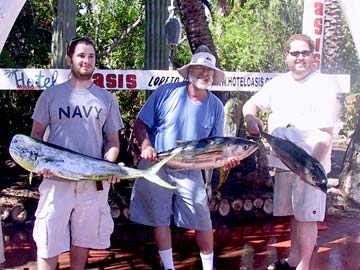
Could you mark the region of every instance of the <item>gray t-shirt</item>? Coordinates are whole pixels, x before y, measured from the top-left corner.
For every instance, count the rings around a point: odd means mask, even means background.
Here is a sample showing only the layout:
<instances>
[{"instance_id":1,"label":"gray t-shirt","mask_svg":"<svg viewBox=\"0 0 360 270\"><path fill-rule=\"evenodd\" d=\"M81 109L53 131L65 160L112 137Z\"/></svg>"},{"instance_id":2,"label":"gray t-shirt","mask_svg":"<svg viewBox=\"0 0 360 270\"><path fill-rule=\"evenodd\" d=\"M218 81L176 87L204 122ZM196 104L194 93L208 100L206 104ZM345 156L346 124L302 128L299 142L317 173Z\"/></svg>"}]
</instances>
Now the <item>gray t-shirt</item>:
<instances>
[{"instance_id":1,"label":"gray t-shirt","mask_svg":"<svg viewBox=\"0 0 360 270\"><path fill-rule=\"evenodd\" d=\"M41 125L50 127L50 133L48 138L48 142L70 149L77 152L98 158L103 158L103 151L104 134L115 132L124 127L119 108L116 98L109 92L93 84L91 87L85 90L77 90L73 88L69 81L55 86L44 91L40 96L36 104L32 119L40 123Z\"/></svg>"}]
</instances>

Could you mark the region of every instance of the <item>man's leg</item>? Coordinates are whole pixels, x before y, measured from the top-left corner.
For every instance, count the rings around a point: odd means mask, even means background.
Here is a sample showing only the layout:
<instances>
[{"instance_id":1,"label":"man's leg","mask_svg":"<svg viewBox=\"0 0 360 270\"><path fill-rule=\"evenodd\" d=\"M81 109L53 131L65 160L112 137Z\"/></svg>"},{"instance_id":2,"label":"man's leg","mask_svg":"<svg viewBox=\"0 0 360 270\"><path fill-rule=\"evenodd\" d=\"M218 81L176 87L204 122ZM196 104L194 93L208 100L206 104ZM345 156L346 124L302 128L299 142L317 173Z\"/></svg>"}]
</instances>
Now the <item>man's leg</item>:
<instances>
[{"instance_id":1,"label":"man's leg","mask_svg":"<svg viewBox=\"0 0 360 270\"><path fill-rule=\"evenodd\" d=\"M70 254L70 258L71 270L84 270L87 262L89 250L88 248L79 247L77 246L71 245Z\"/></svg>"},{"instance_id":2,"label":"man's leg","mask_svg":"<svg viewBox=\"0 0 360 270\"><path fill-rule=\"evenodd\" d=\"M313 253L317 238L317 234L318 230L317 226L317 222L303 222L299 221L297 223L298 231L298 235L299 257L299 263L296 269L299 270L309 270L311 258Z\"/></svg>"},{"instance_id":3,"label":"man's leg","mask_svg":"<svg viewBox=\"0 0 360 270\"><path fill-rule=\"evenodd\" d=\"M299 249L298 234L298 230L297 221L294 216L292 216L290 222L290 237L291 243L289 257L288 255L287 262L290 264L288 265L294 266L298 264L299 260Z\"/></svg>"},{"instance_id":4,"label":"man's leg","mask_svg":"<svg viewBox=\"0 0 360 270\"><path fill-rule=\"evenodd\" d=\"M2 228L1 219L0 221L0 269L3 269L4 265L5 257L3 237Z\"/></svg>"},{"instance_id":5,"label":"man's leg","mask_svg":"<svg viewBox=\"0 0 360 270\"><path fill-rule=\"evenodd\" d=\"M154 237L159 253L160 256L165 269L175 269L173 260L172 247L171 231L169 226L165 226L163 227L154 227L153 229L153 233Z\"/></svg>"},{"instance_id":6,"label":"man's leg","mask_svg":"<svg viewBox=\"0 0 360 270\"><path fill-rule=\"evenodd\" d=\"M43 258L37 257L37 266L38 270L55 270L57 266L58 258L58 256L53 256L55 257L47 258Z\"/></svg>"},{"instance_id":7,"label":"man's leg","mask_svg":"<svg viewBox=\"0 0 360 270\"><path fill-rule=\"evenodd\" d=\"M204 270L209 270L213 269L213 255L214 257L213 250L213 234L212 230L207 230L209 231L196 231L196 238L200 251L200 256L202 261L203 269Z\"/></svg>"}]
</instances>

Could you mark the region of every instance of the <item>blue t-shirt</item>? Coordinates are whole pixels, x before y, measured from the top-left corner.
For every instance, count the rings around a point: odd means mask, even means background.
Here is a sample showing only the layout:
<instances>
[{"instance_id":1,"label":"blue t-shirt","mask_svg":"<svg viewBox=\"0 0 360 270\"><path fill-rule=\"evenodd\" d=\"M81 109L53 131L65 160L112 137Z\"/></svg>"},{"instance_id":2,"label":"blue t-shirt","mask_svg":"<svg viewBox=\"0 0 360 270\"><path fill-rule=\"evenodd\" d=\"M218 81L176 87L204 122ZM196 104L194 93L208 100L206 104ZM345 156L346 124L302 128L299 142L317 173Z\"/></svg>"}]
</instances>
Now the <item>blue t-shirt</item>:
<instances>
[{"instance_id":1,"label":"blue t-shirt","mask_svg":"<svg viewBox=\"0 0 360 270\"><path fill-rule=\"evenodd\" d=\"M223 136L224 111L222 102L213 93L208 92L206 99L199 103L196 103L190 99L187 93L187 82L166 84L159 87L149 98L139 113L138 118L146 124L151 142L155 149L159 152L165 151L178 146L177 142L182 141L189 141L203 138L211 136Z\"/></svg>"}]
</instances>

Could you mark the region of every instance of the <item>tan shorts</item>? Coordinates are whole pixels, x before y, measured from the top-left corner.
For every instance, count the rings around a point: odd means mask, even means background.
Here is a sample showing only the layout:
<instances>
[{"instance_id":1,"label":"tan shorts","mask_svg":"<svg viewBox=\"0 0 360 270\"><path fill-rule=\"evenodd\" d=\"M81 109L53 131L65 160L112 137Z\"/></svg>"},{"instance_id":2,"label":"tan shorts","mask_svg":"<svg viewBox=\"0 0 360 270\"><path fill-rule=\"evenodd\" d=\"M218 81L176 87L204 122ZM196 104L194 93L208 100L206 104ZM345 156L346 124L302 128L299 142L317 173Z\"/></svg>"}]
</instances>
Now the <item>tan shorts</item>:
<instances>
[{"instance_id":1,"label":"tan shorts","mask_svg":"<svg viewBox=\"0 0 360 270\"><path fill-rule=\"evenodd\" d=\"M35 214L36 218L33 234L34 239L37 245L37 253L40 258L48 258L56 256L70 249L70 243L76 246L95 249L103 249L110 246L110 236L113 230L114 224L110 212L108 201L109 183L103 182L104 191L97 191L95 183L91 181L82 181L78 182L72 181L59 181L46 179L41 184L39 188L40 194L40 198L37 210Z\"/></svg>"},{"instance_id":2,"label":"tan shorts","mask_svg":"<svg viewBox=\"0 0 360 270\"><path fill-rule=\"evenodd\" d=\"M318 189L306 183L298 176L291 172L278 172L275 177L273 207L273 212L274 216L294 216L299 221L323 221L325 216L326 206L326 194Z\"/></svg>"}]
</instances>

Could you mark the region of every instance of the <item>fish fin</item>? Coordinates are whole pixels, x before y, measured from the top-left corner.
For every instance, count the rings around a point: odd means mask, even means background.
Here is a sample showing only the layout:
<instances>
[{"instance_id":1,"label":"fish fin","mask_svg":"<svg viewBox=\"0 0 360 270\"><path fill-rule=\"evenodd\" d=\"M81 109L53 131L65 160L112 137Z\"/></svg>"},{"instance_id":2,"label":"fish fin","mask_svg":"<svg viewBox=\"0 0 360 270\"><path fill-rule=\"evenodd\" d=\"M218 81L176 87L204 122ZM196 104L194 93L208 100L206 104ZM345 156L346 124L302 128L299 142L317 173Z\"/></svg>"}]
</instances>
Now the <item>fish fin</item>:
<instances>
[{"instance_id":1,"label":"fish fin","mask_svg":"<svg viewBox=\"0 0 360 270\"><path fill-rule=\"evenodd\" d=\"M215 191L219 191L220 188L226 181L230 172L230 169L229 169L225 167L221 167L220 169L219 182L216 188L215 187Z\"/></svg>"},{"instance_id":2,"label":"fish fin","mask_svg":"<svg viewBox=\"0 0 360 270\"><path fill-rule=\"evenodd\" d=\"M32 182L33 174L34 173L30 172L29 177L29 183L31 186Z\"/></svg>"},{"instance_id":3,"label":"fish fin","mask_svg":"<svg viewBox=\"0 0 360 270\"><path fill-rule=\"evenodd\" d=\"M213 173L213 169L207 169L203 170L204 172L204 174L205 186L209 186L210 185L211 187L211 182Z\"/></svg>"},{"instance_id":4,"label":"fish fin","mask_svg":"<svg viewBox=\"0 0 360 270\"><path fill-rule=\"evenodd\" d=\"M213 173L213 169L208 169L204 170L204 173L205 187L208 199L208 202L210 202L212 197L212 189L211 182Z\"/></svg>"}]
</instances>

